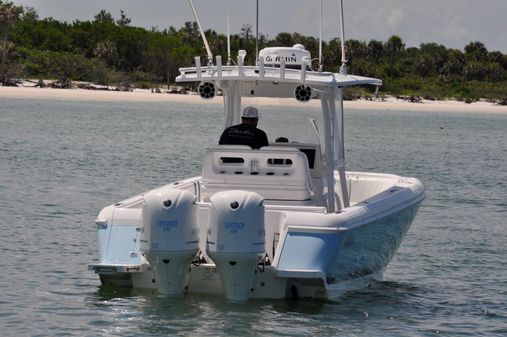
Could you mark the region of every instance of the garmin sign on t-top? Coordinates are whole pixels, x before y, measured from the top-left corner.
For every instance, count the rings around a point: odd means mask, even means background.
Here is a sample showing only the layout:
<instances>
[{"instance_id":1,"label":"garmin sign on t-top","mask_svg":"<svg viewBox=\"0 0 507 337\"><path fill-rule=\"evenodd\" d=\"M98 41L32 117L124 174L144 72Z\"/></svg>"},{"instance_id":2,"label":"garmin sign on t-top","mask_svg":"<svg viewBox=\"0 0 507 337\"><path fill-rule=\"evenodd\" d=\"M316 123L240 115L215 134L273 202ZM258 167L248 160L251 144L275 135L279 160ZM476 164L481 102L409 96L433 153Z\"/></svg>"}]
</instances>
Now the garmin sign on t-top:
<instances>
[{"instance_id":1,"label":"garmin sign on t-top","mask_svg":"<svg viewBox=\"0 0 507 337\"><path fill-rule=\"evenodd\" d=\"M300 44L297 44L292 47L274 47L266 48L262 49L259 53L259 59L261 56L264 60L264 64L268 66L279 66L285 60L285 65L289 68L296 66L300 68L304 60L309 66L311 58L310 52L306 50L304 46Z\"/></svg>"}]
</instances>

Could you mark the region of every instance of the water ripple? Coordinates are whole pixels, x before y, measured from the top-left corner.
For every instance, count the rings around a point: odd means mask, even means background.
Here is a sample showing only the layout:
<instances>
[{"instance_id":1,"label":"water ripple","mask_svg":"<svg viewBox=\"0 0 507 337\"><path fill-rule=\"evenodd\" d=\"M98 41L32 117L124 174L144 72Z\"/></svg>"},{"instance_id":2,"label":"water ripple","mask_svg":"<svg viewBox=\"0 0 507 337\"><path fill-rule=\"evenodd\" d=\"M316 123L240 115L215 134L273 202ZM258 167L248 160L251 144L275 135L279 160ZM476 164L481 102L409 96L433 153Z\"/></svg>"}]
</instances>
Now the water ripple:
<instances>
[{"instance_id":1,"label":"water ripple","mask_svg":"<svg viewBox=\"0 0 507 337\"><path fill-rule=\"evenodd\" d=\"M428 196L402 246L384 274L386 280L366 289L326 301L252 301L247 304L231 303L218 296L168 298L149 291L102 287L96 275L86 270L86 265L96 258L96 234L93 222L99 210L107 204L187 176L200 174L200 164L205 148L214 144L222 126L220 107L183 105L21 100L5 99L0 106L0 188L7 196L0 206L2 248L6 257L0 260L0 325L4 336L165 336L169 335L224 336L437 336L507 336L507 294L504 281L507 277L505 214L507 210L507 174L502 169L507 161L507 117L502 115L386 112L355 111L346 115L348 168L415 176L423 181ZM285 125L284 134L300 141L314 141L314 135L307 132L308 117L319 119L318 111L307 112L300 108L262 107L267 112L260 123L271 138L281 132L277 125ZM452 126L441 132L440 125Z\"/></svg>"}]
</instances>

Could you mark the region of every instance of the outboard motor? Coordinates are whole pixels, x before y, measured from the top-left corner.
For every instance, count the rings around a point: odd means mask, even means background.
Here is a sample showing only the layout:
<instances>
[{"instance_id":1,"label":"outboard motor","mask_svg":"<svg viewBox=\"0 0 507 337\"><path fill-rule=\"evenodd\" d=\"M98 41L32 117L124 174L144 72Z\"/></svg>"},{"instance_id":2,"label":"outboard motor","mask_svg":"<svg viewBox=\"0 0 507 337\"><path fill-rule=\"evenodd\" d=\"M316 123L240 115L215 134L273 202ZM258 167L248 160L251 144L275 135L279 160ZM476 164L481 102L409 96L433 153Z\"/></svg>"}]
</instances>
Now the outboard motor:
<instances>
[{"instance_id":1,"label":"outboard motor","mask_svg":"<svg viewBox=\"0 0 507 337\"><path fill-rule=\"evenodd\" d=\"M141 249L153 269L158 291L164 294L175 295L183 293L188 281L189 266L199 250L199 228L197 220L197 207L195 203L196 197L190 192L167 187L150 191L144 196L145 202L142 212Z\"/></svg>"},{"instance_id":2,"label":"outboard motor","mask_svg":"<svg viewBox=\"0 0 507 337\"><path fill-rule=\"evenodd\" d=\"M234 300L245 300L250 297L253 287L255 270L259 261L265 254L265 232L263 199L258 193L236 190L217 192L210 198L211 202L210 215L208 226L207 245L207 254L215 262L226 298Z\"/></svg>"}]
</instances>

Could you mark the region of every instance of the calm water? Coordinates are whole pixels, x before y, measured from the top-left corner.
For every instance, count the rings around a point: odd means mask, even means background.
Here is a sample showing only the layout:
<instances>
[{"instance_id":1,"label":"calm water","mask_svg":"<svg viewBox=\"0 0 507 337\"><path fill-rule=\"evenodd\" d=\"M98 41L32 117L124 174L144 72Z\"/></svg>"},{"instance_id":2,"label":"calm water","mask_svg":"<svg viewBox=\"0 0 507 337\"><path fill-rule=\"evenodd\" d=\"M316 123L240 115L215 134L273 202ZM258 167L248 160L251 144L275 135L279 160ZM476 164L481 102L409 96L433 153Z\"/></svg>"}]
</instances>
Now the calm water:
<instances>
[{"instance_id":1,"label":"calm water","mask_svg":"<svg viewBox=\"0 0 507 337\"><path fill-rule=\"evenodd\" d=\"M425 183L428 196L398 253L387 269L384 281L370 288L326 301L253 301L246 304L231 303L217 297L171 299L148 292L102 288L96 275L86 270L86 265L96 258L95 217L103 206L176 179L198 174L204 148L215 143L222 125L221 105L134 104L68 101L0 99L0 189L3 197L0 206L0 276L0 335L5 336L162 336L166 335L253 336L507 336L507 115L350 111L346 117L349 169L394 173L418 177ZM296 140L314 140L307 120L315 111L303 114L301 109L263 106L262 111L273 111L259 122L271 139L281 135L307 134ZM286 115L302 117L294 120ZM276 122L284 128L274 128Z\"/></svg>"}]
</instances>

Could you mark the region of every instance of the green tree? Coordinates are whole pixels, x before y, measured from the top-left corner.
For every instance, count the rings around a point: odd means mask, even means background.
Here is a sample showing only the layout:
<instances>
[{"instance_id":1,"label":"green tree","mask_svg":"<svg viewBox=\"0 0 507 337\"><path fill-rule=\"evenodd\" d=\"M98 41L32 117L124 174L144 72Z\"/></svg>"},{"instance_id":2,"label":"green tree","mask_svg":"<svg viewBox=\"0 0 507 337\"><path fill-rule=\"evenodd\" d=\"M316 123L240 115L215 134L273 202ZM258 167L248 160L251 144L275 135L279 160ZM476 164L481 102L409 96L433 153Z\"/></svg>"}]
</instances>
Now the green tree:
<instances>
[{"instance_id":1,"label":"green tree","mask_svg":"<svg viewBox=\"0 0 507 337\"><path fill-rule=\"evenodd\" d=\"M271 44L273 46L286 47L290 47L294 45L295 44L293 38L293 36L289 33L284 32L277 34L277 35L274 40Z\"/></svg>"},{"instance_id":2,"label":"green tree","mask_svg":"<svg viewBox=\"0 0 507 337\"><path fill-rule=\"evenodd\" d=\"M415 68L418 73L423 77L436 76L444 65L448 59L447 50L444 46L432 43L421 44L418 52L416 52L417 56L415 58Z\"/></svg>"},{"instance_id":3,"label":"green tree","mask_svg":"<svg viewBox=\"0 0 507 337\"><path fill-rule=\"evenodd\" d=\"M200 42L201 42L199 30L198 26L196 22L185 22L183 27L178 31L183 40L183 43L188 45L195 46Z\"/></svg>"},{"instance_id":4,"label":"green tree","mask_svg":"<svg viewBox=\"0 0 507 337\"><path fill-rule=\"evenodd\" d=\"M26 6L21 16L22 21L34 24L39 20L39 16L38 14L33 7L27 7Z\"/></svg>"},{"instance_id":5,"label":"green tree","mask_svg":"<svg viewBox=\"0 0 507 337\"><path fill-rule=\"evenodd\" d=\"M117 47L115 42L107 41L100 41L96 46L94 50L94 56L98 58L99 59L101 59L110 65L114 65L115 62L118 56Z\"/></svg>"},{"instance_id":6,"label":"green tree","mask_svg":"<svg viewBox=\"0 0 507 337\"><path fill-rule=\"evenodd\" d=\"M448 83L457 81L461 81L463 79L464 69L466 62L464 54L459 50L453 49L447 50L448 56L447 61L445 62L440 70L440 76L444 81Z\"/></svg>"},{"instance_id":7,"label":"green tree","mask_svg":"<svg viewBox=\"0 0 507 337\"><path fill-rule=\"evenodd\" d=\"M116 21L117 25L122 26L120 27L125 27L130 25L131 21L131 19L127 17L124 11L122 10L120 10L120 19L119 19Z\"/></svg>"},{"instance_id":8,"label":"green tree","mask_svg":"<svg viewBox=\"0 0 507 337\"><path fill-rule=\"evenodd\" d=\"M485 46L482 42L478 42L477 41L469 43L466 47L465 45L465 56L467 60L472 61L487 61L488 57L488 52Z\"/></svg>"},{"instance_id":9,"label":"green tree","mask_svg":"<svg viewBox=\"0 0 507 337\"><path fill-rule=\"evenodd\" d=\"M402 55L402 53L405 49L405 45L402 40L399 36L394 35L389 38L387 42L385 42L384 47L385 53L389 58L392 66Z\"/></svg>"},{"instance_id":10,"label":"green tree","mask_svg":"<svg viewBox=\"0 0 507 337\"><path fill-rule=\"evenodd\" d=\"M156 27L145 29L131 26L130 20L122 10L117 21L106 11L99 12L93 20L68 22L60 21L51 18L39 19L36 12L27 8L17 17L14 24L5 25L6 19L0 23L0 43L4 42L6 26L8 35L7 47L0 46L1 53L6 52L2 68L2 75L7 66L9 75L18 72L30 76L89 81L106 84L138 81L137 85L149 87L154 83L167 83L173 81L180 67L188 66L196 55L205 56L205 51L196 22L187 22L180 28L170 27L160 32ZM384 42L375 40L366 41L350 40L346 42L349 73L380 78L384 80L383 92L395 95L412 95L446 97L504 99L507 95L507 56L500 52L489 52L482 42L471 42L463 50L449 49L434 43L425 43L417 47L406 47L400 37L395 35ZM297 43L303 44L315 59L318 54L319 44L316 38L295 33L283 32L271 38L261 34L258 39L260 49L266 46L292 46ZM230 36L233 59L239 49L245 49L247 53L246 65L255 62L255 41L251 25L244 25L241 31ZM341 47L339 38L335 38L323 43L323 62L325 71L338 72L341 62ZM212 30L206 30L206 35L214 55L227 56L227 37ZM0 0L2 11L13 4L4 0Z\"/></svg>"},{"instance_id":11,"label":"green tree","mask_svg":"<svg viewBox=\"0 0 507 337\"><path fill-rule=\"evenodd\" d=\"M240 30L240 37L243 38L247 40L252 39L253 35L253 26L250 24L243 24Z\"/></svg>"},{"instance_id":12,"label":"green tree","mask_svg":"<svg viewBox=\"0 0 507 337\"><path fill-rule=\"evenodd\" d=\"M368 58L372 61L377 63L380 62L383 56L384 52L384 47L381 41L374 40L370 40L368 43Z\"/></svg>"},{"instance_id":13,"label":"green tree","mask_svg":"<svg viewBox=\"0 0 507 337\"><path fill-rule=\"evenodd\" d=\"M337 72L341 64L341 41L337 38L333 38L335 39L330 40L327 44L323 45L323 52L324 68L328 71L333 71Z\"/></svg>"},{"instance_id":14,"label":"green tree","mask_svg":"<svg viewBox=\"0 0 507 337\"><path fill-rule=\"evenodd\" d=\"M498 64L490 62L471 61L467 63L464 69L464 73L466 81L478 81L497 82L504 81L503 70Z\"/></svg>"},{"instance_id":15,"label":"green tree","mask_svg":"<svg viewBox=\"0 0 507 337\"><path fill-rule=\"evenodd\" d=\"M366 59L367 58L369 54L369 50L367 46L364 42L358 40L352 39L351 39L346 42L346 51L348 54L347 56L349 60L356 58L362 59Z\"/></svg>"},{"instance_id":16,"label":"green tree","mask_svg":"<svg viewBox=\"0 0 507 337\"><path fill-rule=\"evenodd\" d=\"M98 14L94 16L95 22L107 24L114 25L115 23L113 16L108 12L105 10L101 10Z\"/></svg>"},{"instance_id":17,"label":"green tree","mask_svg":"<svg viewBox=\"0 0 507 337\"><path fill-rule=\"evenodd\" d=\"M0 68L0 82L5 84L8 80L6 70L6 66L8 50L8 41L9 33L12 28L23 12L23 8L19 6L15 6L12 2L4 2L0 0L0 31L3 37L2 40L2 52Z\"/></svg>"}]
</instances>

